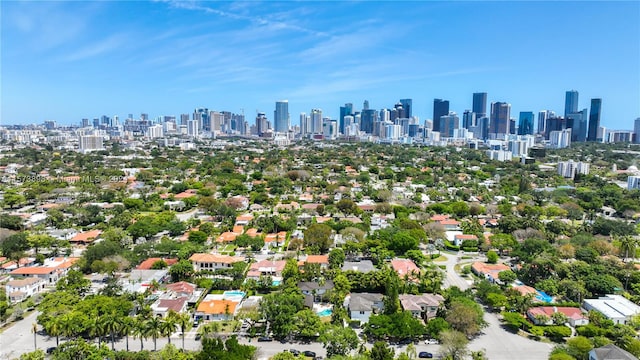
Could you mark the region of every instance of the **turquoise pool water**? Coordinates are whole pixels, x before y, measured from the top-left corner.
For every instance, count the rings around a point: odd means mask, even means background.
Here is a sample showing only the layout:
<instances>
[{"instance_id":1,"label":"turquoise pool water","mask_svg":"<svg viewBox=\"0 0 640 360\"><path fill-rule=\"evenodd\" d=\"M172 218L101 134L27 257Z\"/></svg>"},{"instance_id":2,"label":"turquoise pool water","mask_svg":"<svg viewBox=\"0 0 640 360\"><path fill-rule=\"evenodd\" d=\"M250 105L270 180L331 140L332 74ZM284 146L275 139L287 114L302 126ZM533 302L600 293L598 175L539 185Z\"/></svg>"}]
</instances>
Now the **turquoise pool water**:
<instances>
[{"instance_id":1,"label":"turquoise pool water","mask_svg":"<svg viewBox=\"0 0 640 360\"><path fill-rule=\"evenodd\" d=\"M281 280L273 280L272 282L272 286L279 286L281 284Z\"/></svg>"},{"instance_id":2,"label":"turquoise pool water","mask_svg":"<svg viewBox=\"0 0 640 360\"><path fill-rule=\"evenodd\" d=\"M226 297L234 297L238 296L245 297L246 293L242 291L236 290L232 291L227 291L223 292L223 296Z\"/></svg>"},{"instance_id":3,"label":"turquoise pool water","mask_svg":"<svg viewBox=\"0 0 640 360\"><path fill-rule=\"evenodd\" d=\"M332 314L332 309L328 308L329 309L325 309L317 313L318 315L318 316L322 317L331 316Z\"/></svg>"},{"instance_id":4,"label":"turquoise pool water","mask_svg":"<svg viewBox=\"0 0 640 360\"><path fill-rule=\"evenodd\" d=\"M553 299L553 298L544 292L539 290L535 290L539 293L538 294L536 297L536 299L546 303L551 303Z\"/></svg>"}]
</instances>

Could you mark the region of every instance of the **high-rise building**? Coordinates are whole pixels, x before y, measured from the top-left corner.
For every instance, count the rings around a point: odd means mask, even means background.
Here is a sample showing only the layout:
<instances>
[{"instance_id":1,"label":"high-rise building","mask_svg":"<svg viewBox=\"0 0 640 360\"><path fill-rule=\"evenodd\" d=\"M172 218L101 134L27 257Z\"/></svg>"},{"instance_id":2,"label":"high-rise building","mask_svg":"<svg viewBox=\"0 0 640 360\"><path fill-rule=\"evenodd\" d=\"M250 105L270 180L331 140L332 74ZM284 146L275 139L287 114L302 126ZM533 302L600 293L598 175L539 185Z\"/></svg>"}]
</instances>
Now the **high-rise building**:
<instances>
[{"instance_id":1,"label":"high-rise building","mask_svg":"<svg viewBox=\"0 0 640 360\"><path fill-rule=\"evenodd\" d=\"M83 118L82 120L81 127L89 127L90 125L89 119L87 118Z\"/></svg>"},{"instance_id":2,"label":"high-rise building","mask_svg":"<svg viewBox=\"0 0 640 360\"><path fill-rule=\"evenodd\" d=\"M444 116L440 116L440 129L441 137L450 137L448 138L454 137L454 131L459 128L459 118L455 112L449 112L449 114Z\"/></svg>"},{"instance_id":3,"label":"high-rise building","mask_svg":"<svg viewBox=\"0 0 640 360\"><path fill-rule=\"evenodd\" d=\"M187 125L189 120L190 120L189 114L181 114L180 117L180 125Z\"/></svg>"},{"instance_id":4,"label":"high-rise building","mask_svg":"<svg viewBox=\"0 0 640 360\"><path fill-rule=\"evenodd\" d=\"M491 112L489 134L510 134L510 113L511 105L507 103L503 102L491 102Z\"/></svg>"},{"instance_id":5,"label":"high-rise building","mask_svg":"<svg viewBox=\"0 0 640 360\"><path fill-rule=\"evenodd\" d=\"M588 115L588 111L586 108L580 111L573 112L566 114L567 127L572 128L572 142L584 142L586 139Z\"/></svg>"},{"instance_id":6,"label":"high-rise building","mask_svg":"<svg viewBox=\"0 0 640 360\"><path fill-rule=\"evenodd\" d=\"M274 128L275 132L283 133L288 132L290 126L289 121L288 100L283 100L281 101L276 101L276 107L274 113Z\"/></svg>"},{"instance_id":7,"label":"high-rise building","mask_svg":"<svg viewBox=\"0 0 640 360\"><path fill-rule=\"evenodd\" d=\"M103 137L98 135L84 135L79 137L79 151L82 153L86 153L94 151L104 150L103 141Z\"/></svg>"},{"instance_id":8,"label":"high-rise building","mask_svg":"<svg viewBox=\"0 0 640 360\"><path fill-rule=\"evenodd\" d=\"M407 118L405 110L402 103L395 103L394 108L391 112L391 120L395 123L397 119L403 118Z\"/></svg>"},{"instance_id":9,"label":"high-rise building","mask_svg":"<svg viewBox=\"0 0 640 360\"><path fill-rule=\"evenodd\" d=\"M313 109L312 108L310 118L311 116L311 132L314 134L322 134L323 132L322 114L322 110L320 109Z\"/></svg>"},{"instance_id":10,"label":"high-rise building","mask_svg":"<svg viewBox=\"0 0 640 360\"><path fill-rule=\"evenodd\" d=\"M586 162L574 162L572 159L567 161L562 161L558 162L557 167L557 171L559 175L565 178L569 178L574 179L576 174L588 175L590 170L590 164Z\"/></svg>"},{"instance_id":11,"label":"high-rise building","mask_svg":"<svg viewBox=\"0 0 640 360\"><path fill-rule=\"evenodd\" d=\"M477 125L477 121L476 121L478 118L476 113L472 111L468 110L465 110L463 114L463 119L462 128L469 129Z\"/></svg>"},{"instance_id":12,"label":"high-rise building","mask_svg":"<svg viewBox=\"0 0 640 360\"><path fill-rule=\"evenodd\" d=\"M413 117L412 116L412 99L400 99L400 103L402 104L402 108L404 109L404 117L409 118Z\"/></svg>"},{"instance_id":13,"label":"high-rise building","mask_svg":"<svg viewBox=\"0 0 640 360\"><path fill-rule=\"evenodd\" d=\"M537 133L542 134L546 133L546 123L547 119L551 117L555 117L555 113L553 111L547 110L541 110L538 114L538 120Z\"/></svg>"},{"instance_id":14,"label":"high-rise building","mask_svg":"<svg viewBox=\"0 0 640 360\"><path fill-rule=\"evenodd\" d=\"M486 116L487 93L486 92L482 92L480 93L474 93L473 96L473 102L472 111L476 114L476 118L480 118Z\"/></svg>"},{"instance_id":15,"label":"high-rise building","mask_svg":"<svg viewBox=\"0 0 640 360\"><path fill-rule=\"evenodd\" d=\"M373 134L374 123L378 120L377 118L377 114L376 110L372 109L364 109L361 114L361 117L360 130L368 134Z\"/></svg>"},{"instance_id":16,"label":"high-rise building","mask_svg":"<svg viewBox=\"0 0 640 360\"><path fill-rule=\"evenodd\" d=\"M635 143L640 143L640 117L639 117L635 119L634 126L634 131Z\"/></svg>"},{"instance_id":17,"label":"high-rise building","mask_svg":"<svg viewBox=\"0 0 640 360\"><path fill-rule=\"evenodd\" d=\"M353 114L353 104L351 103L346 103L345 105L340 107L339 127L340 133L345 134L345 119L344 121L345 116L349 116Z\"/></svg>"},{"instance_id":18,"label":"high-rise building","mask_svg":"<svg viewBox=\"0 0 640 360\"><path fill-rule=\"evenodd\" d=\"M579 96L578 91L574 90L569 90L571 91L566 91L565 100L565 102L564 117L567 118L568 114L572 113L576 113L578 110L578 100Z\"/></svg>"},{"instance_id":19,"label":"high-rise building","mask_svg":"<svg viewBox=\"0 0 640 360\"><path fill-rule=\"evenodd\" d=\"M300 132L303 137L307 134L311 133L311 118L306 113L302 112L299 117L300 125Z\"/></svg>"},{"instance_id":20,"label":"high-rise building","mask_svg":"<svg viewBox=\"0 0 640 360\"><path fill-rule=\"evenodd\" d=\"M520 112L519 116L518 129L517 131L518 135L532 135L534 132L534 112Z\"/></svg>"},{"instance_id":21,"label":"high-rise building","mask_svg":"<svg viewBox=\"0 0 640 360\"><path fill-rule=\"evenodd\" d=\"M588 132L587 141L598 141L598 130L600 126L601 108L602 103L602 99L598 98L592 98L591 101L591 105L589 119L589 127Z\"/></svg>"},{"instance_id":22,"label":"high-rise building","mask_svg":"<svg viewBox=\"0 0 640 360\"><path fill-rule=\"evenodd\" d=\"M449 115L449 101L440 99L434 99L433 114L433 131L437 131L440 132L441 124L441 117Z\"/></svg>"},{"instance_id":23,"label":"high-rise building","mask_svg":"<svg viewBox=\"0 0 640 360\"><path fill-rule=\"evenodd\" d=\"M369 101L368 100L364 100L363 105L363 110L368 110L370 106L369 103Z\"/></svg>"},{"instance_id":24,"label":"high-rise building","mask_svg":"<svg viewBox=\"0 0 640 360\"><path fill-rule=\"evenodd\" d=\"M257 135L260 136L267 132L268 128L268 121L265 113L262 113L258 112L256 118L256 125Z\"/></svg>"},{"instance_id":25,"label":"high-rise building","mask_svg":"<svg viewBox=\"0 0 640 360\"><path fill-rule=\"evenodd\" d=\"M551 131L549 138L551 147L557 149L569 147L571 143L571 129L566 129L558 131Z\"/></svg>"}]
</instances>

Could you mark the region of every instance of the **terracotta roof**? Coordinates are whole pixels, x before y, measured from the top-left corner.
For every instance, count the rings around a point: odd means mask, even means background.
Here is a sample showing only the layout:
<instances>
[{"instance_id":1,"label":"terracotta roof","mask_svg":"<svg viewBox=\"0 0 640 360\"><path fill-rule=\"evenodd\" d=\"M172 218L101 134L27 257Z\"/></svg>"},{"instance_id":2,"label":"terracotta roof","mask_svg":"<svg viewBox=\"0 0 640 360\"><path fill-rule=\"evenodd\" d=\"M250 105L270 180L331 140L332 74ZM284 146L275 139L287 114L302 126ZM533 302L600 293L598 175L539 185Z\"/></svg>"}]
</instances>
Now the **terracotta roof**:
<instances>
[{"instance_id":1,"label":"terracotta roof","mask_svg":"<svg viewBox=\"0 0 640 360\"><path fill-rule=\"evenodd\" d=\"M184 307L185 302L189 299L186 297L178 297L180 298L172 299L159 299L157 307L160 308L165 308L168 310L172 310L176 312L180 312Z\"/></svg>"},{"instance_id":2,"label":"terracotta roof","mask_svg":"<svg viewBox=\"0 0 640 360\"><path fill-rule=\"evenodd\" d=\"M255 228L250 228L244 233L249 236L254 237L259 235L258 230Z\"/></svg>"},{"instance_id":3,"label":"terracotta roof","mask_svg":"<svg viewBox=\"0 0 640 360\"><path fill-rule=\"evenodd\" d=\"M10 272L11 275L43 275L50 274L56 271L58 269L55 267L47 267L37 266L34 266L30 267L24 267L18 268Z\"/></svg>"},{"instance_id":4,"label":"terracotta roof","mask_svg":"<svg viewBox=\"0 0 640 360\"><path fill-rule=\"evenodd\" d=\"M232 242L236 240L238 234L237 234L233 232L225 232L221 234L220 234L216 240L216 242L220 242L218 243L225 242Z\"/></svg>"},{"instance_id":5,"label":"terracotta roof","mask_svg":"<svg viewBox=\"0 0 640 360\"><path fill-rule=\"evenodd\" d=\"M472 264L472 269L477 273L485 274L489 274L493 276L493 277L497 277L497 273L503 271L510 270L509 266L502 264L489 264L481 262L476 262Z\"/></svg>"},{"instance_id":6,"label":"terracotta roof","mask_svg":"<svg viewBox=\"0 0 640 360\"><path fill-rule=\"evenodd\" d=\"M239 235L244 233L244 226L240 225L236 225L235 227L234 225L232 232Z\"/></svg>"},{"instance_id":7,"label":"terracotta roof","mask_svg":"<svg viewBox=\"0 0 640 360\"><path fill-rule=\"evenodd\" d=\"M182 199L191 197L196 196L196 190L190 189L189 189L174 196L175 199Z\"/></svg>"},{"instance_id":8,"label":"terracotta roof","mask_svg":"<svg viewBox=\"0 0 640 360\"><path fill-rule=\"evenodd\" d=\"M528 310L528 312L532 318L538 315L544 315L548 317L551 317L553 313L557 312L561 313L565 315L569 318L576 320L587 318L586 314L584 314L580 308L570 307L562 307L544 306L539 307L533 307Z\"/></svg>"},{"instance_id":9,"label":"terracotta roof","mask_svg":"<svg viewBox=\"0 0 640 360\"><path fill-rule=\"evenodd\" d=\"M436 214L432 216L431 216L430 220L437 221L435 222L440 221L448 219L450 216L447 214Z\"/></svg>"},{"instance_id":10,"label":"terracotta roof","mask_svg":"<svg viewBox=\"0 0 640 360\"><path fill-rule=\"evenodd\" d=\"M172 292L179 293L186 293L191 294L195 291L196 287L196 285L186 282L183 281L175 283L169 284L166 287L167 290Z\"/></svg>"},{"instance_id":11,"label":"terracotta roof","mask_svg":"<svg viewBox=\"0 0 640 360\"><path fill-rule=\"evenodd\" d=\"M223 263L230 264L238 262L243 261L241 258L224 255L213 254L205 253L195 253L188 259L193 262L216 263Z\"/></svg>"},{"instance_id":12,"label":"terracotta roof","mask_svg":"<svg viewBox=\"0 0 640 360\"><path fill-rule=\"evenodd\" d=\"M238 303L227 300L207 300L201 302L197 308L197 312L201 312L207 314L227 314L225 313L233 314Z\"/></svg>"},{"instance_id":13,"label":"terracotta roof","mask_svg":"<svg viewBox=\"0 0 640 360\"><path fill-rule=\"evenodd\" d=\"M169 266L173 265L178 262L178 258L148 258L139 264L136 268L136 269L141 270L148 270L152 269L153 264L157 262L162 260L163 261Z\"/></svg>"},{"instance_id":14,"label":"terracotta roof","mask_svg":"<svg viewBox=\"0 0 640 360\"><path fill-rule=\"evenodd\" d=\"M71 242L84 242L86 243L91 242L98 238L102 232L101 230L92 230L85 232L79 233L73 237L70 241Z\"/></svg>"},{"instance_id":15,"label":"terracotta roof","mask_svg":"<svg viewBox=\"0 0 640 360\"><path fill-rule=\"evenodd\" d=\"M461 223L453 219L445 219L438 222L442 225L458 225Z\"/></svg>"},{"instance_id":16,"label":"terracotta roof","mask_svg":"<svg viewBox=\"0 0 640 360\"><path fill-rule=\"evenodd\" d=\"M329 264L328 255L309 255L306 260L305 262L309 263L328 264Z\"/></svg>"},{"instance_id":17,"label":"terracotta roof","mask_svg":"<svg viewBox=\"0 0 640 360\"><path fill-rule=\"evenodd\" d=\"M464 234L457 234L453 237L456 239L465 240L476 240L478 239L476 235Z\"/></svg>"},{"instance_id":18,"label":"terracotta roof","mask_svg":"<svg viewBox=\"0 0 640 360\"><path fill-rule=\"evenodd\" d=\"M392 259L391 264L392 268L401 276L414 272L419 274L420 270L411 259Z\"/></svg>"}]
</instances>

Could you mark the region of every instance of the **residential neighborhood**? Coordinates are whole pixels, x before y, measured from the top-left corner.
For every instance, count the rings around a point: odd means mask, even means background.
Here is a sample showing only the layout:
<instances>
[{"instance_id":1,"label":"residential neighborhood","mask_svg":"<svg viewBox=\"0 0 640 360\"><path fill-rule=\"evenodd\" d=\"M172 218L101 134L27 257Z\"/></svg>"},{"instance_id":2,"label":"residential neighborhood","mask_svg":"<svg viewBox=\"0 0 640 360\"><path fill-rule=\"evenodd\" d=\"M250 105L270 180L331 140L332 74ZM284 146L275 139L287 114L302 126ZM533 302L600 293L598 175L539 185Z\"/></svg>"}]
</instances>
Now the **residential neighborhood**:
<instances>
[{"instance_id":1,"label":"residential neighborhood","mask_svg":"<svg viewBox=\"0 0 640 360\"><path fill-rule=\"evenodd\" d=\"M633 166L634 155L613 158L609 148L587 146L550 152L532 164L498 163L473 149L427 148L369 144L317 143L285 147L244 139L221 141L208 151L186 152L160 147L122 149L111 154L62 152L20 146L0 156L0 169L64 175L136 173L116 182L60 181L58 176L34 182L5 171L0 227L0 264L2 339L15 339L0 346L1 359L28 359L39 351L54 359L81 349L119 359L128 359L137 352L149 358L196 359L213 347L245 353L237 359L288 359L306 351L309 359L415 359L418 353L448 359L509 359L526 347L519 359L610 359L608 353L640 355L640 265L637 261L640 194L615 184L620 177L608 164L615 160L620 168ZM577 156L591 159L591 174L568 179L543 167L546 162ZM38 213L43 220L36 225L27 220ZM40 158L44 152L56 160L45 164Z\"/></svg>"}]
</instances>

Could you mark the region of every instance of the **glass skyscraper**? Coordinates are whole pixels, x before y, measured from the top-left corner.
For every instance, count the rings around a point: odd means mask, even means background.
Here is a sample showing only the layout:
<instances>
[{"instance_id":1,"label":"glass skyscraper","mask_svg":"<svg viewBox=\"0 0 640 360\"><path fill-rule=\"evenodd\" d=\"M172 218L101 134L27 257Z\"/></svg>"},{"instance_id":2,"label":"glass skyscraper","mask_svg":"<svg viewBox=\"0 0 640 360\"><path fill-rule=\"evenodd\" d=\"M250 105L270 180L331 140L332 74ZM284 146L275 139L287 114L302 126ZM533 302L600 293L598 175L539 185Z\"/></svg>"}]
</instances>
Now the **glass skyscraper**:
<instances>
[{"instance_id":1,"label":"glass skyscraper","mask_svg":"<svg viewBox=\"0 0 640 360\"><path fill-rule=\"evenodd\" d=\"M353 104L351 103L346 103L345 106L341 106L340 109L339 125L339 129L340 133L344 134L345 132L345 125L344 116L348 116L353 114Z\"/></svg>"},{"instance_id":2,"label":"glass skyscraper","mask_svg":"<svg viewBox=\"0 0 640 360\"><path fill-rule=\"evenodd\" d=\"M474 93L473 96L473 102L472 111L477 114L476 115L477 120L478 119L486 116L487 93L486 92L482 92L480 93Z\"/></svg>"},{"instance_id":3,"label":"glass skyscraper","mask_svg":"<svg viewBox=\"0 0 640 360\"><path fill-rule=\"evenodd\" d=\"M449 101L440 99L434 99L433 116L433 131L437 131L440 132L441 127L441 116L449 116Z\"/></svg>"},{"instance_id":4,"label":"glass skyscraper","mask_svg":"<svg viewBox=\"0 0 640 360\"><path fill-rule=\"evenodd\" d=\"M510 134L510 113L511 105L507 103L503 102L495 102L491 104L491 110L490 125L489 134Z\"/></svg>"},{"instance_id":5,"label":"glass skyscraper","mask_svg":"<svg viewBox=\"0 0 640 360\"><path fill-rule=\"evenodd\" d=\"M578 98L579 96L578 91L574 90L569 90L571 91L566 91L565 100L565 106L564 117L566 118L568 114L575 113L578 111Z\"/></svg>"},{"instance_id":6,"label":"glass skyscraper","mask_svg":"<svg viewBox=\"0 0 640 360\"><path fill-rule=\"evenodd\" d=\"M276 101L276 107L274 113L274 128L275 132L283 133L288 132L289 128L289 117L288 104L288 100Z\"/></svg>"},{"instance_id":7,"label":"glass skyscraper","mask_svg":"<svg viewBox=\"0 0 640 360\"><path fill-rule=\"evenodd\" d=\"M405 117L407 118L411 118L412 116L412 99L400 99L400 103L402 104L402 108L404 109Z\"/></svg>"},{"instance_id":8,"label":"glass skyscraper","mask_svg":"<svg viewBox=\"0 0 640 360\"><path fill-rule=\"evenodd\" d=\"M517 134L520 135L532 135L534 131L534 112L520 112L519 117L518 127Z\"/></svg>"},{"instance_id":9,"label":"glass skyscraper","mask_svg":"<svg viewBox=\"0 0 640 360\"><path fill-rule=\"evenodd\" d=\"M587 141L598 141L598 130L600 126L601 109L602 99L598 98L593 98L595 99L591 99L591 105L589 119L589 125L588 132Z\"/></svg>"}]
</instances>

